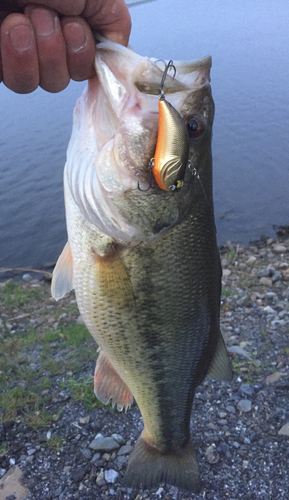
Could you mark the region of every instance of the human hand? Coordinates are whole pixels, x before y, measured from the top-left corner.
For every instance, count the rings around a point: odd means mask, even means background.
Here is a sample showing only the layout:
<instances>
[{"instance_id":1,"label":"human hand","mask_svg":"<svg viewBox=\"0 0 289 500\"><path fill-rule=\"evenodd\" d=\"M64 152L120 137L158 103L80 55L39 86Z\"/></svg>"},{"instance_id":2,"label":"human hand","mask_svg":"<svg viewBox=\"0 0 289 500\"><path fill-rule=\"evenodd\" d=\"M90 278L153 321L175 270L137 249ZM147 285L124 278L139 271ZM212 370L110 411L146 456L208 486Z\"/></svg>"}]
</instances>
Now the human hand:
<instances>
[{"instance_id":1,"label":"human hand","mask_svg":"<svg viewBox=\"0 0 289 500\"><path fill-rule=\"evenodd\" d=\"M38 85L50 92L58 92L64 89L71 79L81 81L90 78L95 74L94 63L95 43L91 29L116 42L127 45L131 26L130 16L124 0L36 0L32 2L28 0L0 0L0 80L10 89L18 93L28 93L34 91Z\"/></svg>"}]
</instances>

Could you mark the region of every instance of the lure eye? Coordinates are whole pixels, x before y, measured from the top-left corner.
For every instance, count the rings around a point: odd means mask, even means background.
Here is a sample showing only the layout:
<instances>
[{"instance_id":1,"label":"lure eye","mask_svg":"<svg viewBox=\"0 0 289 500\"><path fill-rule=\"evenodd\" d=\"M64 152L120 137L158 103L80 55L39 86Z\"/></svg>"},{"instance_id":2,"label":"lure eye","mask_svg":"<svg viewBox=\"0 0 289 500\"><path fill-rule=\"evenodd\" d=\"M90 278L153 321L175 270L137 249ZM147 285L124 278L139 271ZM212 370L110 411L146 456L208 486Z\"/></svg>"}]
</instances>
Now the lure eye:
<instances>
[{"instance_id":1,"label":"lure eye","mask_svg":"<svg viewBox=\"0 0 289 500\"><path fill-rule=\"evenodd\" d=\"M188 132L190 138L196 138L200 136L203 132L204 128L204 125L200 118L196 115L195 115L187 122L187 126Z\"/></svg>"}]
</instances>

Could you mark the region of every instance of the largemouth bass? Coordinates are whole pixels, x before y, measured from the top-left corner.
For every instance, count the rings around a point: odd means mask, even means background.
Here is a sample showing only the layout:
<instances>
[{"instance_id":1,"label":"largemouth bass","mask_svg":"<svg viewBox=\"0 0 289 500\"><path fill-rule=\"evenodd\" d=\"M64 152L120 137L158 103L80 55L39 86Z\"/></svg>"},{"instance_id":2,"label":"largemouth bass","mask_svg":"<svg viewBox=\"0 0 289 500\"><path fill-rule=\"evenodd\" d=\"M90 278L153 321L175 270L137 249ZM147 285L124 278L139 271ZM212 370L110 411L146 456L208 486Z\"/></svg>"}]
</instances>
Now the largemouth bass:
<instances>
[{"instance_id":1,"label":"largemouth bass","mask_svg":"<svg viewBox=\"0 0 289 500\"><path fill-rule=\"evenodd\" d=\"M209 81L211 58L207 57L197 62L174 62L176 75L167 74L162 89L165 98L179 115L188 129L190 162L183 173L182 187L173 191L150 183L148 166L155 152L158 135L158 114L159 88L165 66L163 62L143 57L118 44L103 39L97 46L95 63L97 76L90 80L74 111L73 130L67 153L64 175L64 185L68 241L55 267L52 284L52 294L57 300L74 287L79 309L86 325L100 349L95 372L95 394L104 403L111 401L120 409L129 407L135 398L142 414L144 429L133 450L126 472L126 484L136 487L151 488L163 481L191 491L198 491L200 487L198 467L190 435L190 416L195 390L206 376L229 379L231 375L226 349L219 328L221 269L215 231L212 195L211 139L214 108Z\"/></svg>"}]
</instances>

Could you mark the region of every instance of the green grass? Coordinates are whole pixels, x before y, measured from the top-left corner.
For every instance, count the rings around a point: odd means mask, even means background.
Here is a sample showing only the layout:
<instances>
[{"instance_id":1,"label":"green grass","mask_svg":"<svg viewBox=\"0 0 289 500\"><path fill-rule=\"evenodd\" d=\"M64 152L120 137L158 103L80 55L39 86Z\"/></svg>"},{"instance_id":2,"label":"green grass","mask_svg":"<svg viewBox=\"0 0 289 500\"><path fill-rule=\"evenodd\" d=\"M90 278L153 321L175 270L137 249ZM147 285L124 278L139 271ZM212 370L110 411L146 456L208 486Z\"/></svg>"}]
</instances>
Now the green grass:
<instances>
[{"instance_id":1,"label":"green grass","mask_svg":"<svg viewBox=\"0 0 289 500\"><path fill-rule=\"evenodd\" d=\"M67 386L75 400L83 402L86 409L90 410L94 408L102 408L107 406L102 404L96 397L94 393L94 386L93 375L87 377L89 378L82 377L78 380L74 379L69 379Z\"/></svg>"},{"instance_id":2,"label":"green grass","mask_svg":"<svg viewBox=\"0 0 289 500\"><path fill-rule=\"evenodd\" d=\"M84 369L91 361L95 362L97 355L97 346L84 324L63 323L77 317L79 313L75 302L70 303L74 296L68 297L64 304L51 306L50 289L46 286L35 287L22 283L15 283L10 281L0 285L0 310L2 320L0 330L0 423L7 421L20 421L34 429L50 426L52 421L59 419L59 413L53 414L53 400L61 390L61 379L65 388L70 386L72 398L82 401L86 408L91 408L103 406L94 395L93 388L93 378L68 381L67 372L72 372L76 378L78 372ZM41 320L35 327L30 324L34 312L41 311ZM59 324L57 328L47 327L54 321ZM60 446L56 439L55 446L51 440L49 446L56 447Z\"/></svg>"},{"instance_id":3,"label":"green grass","mask_svg":"<svg viewBox=\"0 0 289 500\"><path fill-rule=\"evenodd\" d=\"M27 289L23 288L22 284L10 281L7 281L0 290L0 302L5 306L10 306L19 307L28 304L32 300L40 300L41 296L41 292L38 288L32 289Z\"/></svg>"}]
</instances>

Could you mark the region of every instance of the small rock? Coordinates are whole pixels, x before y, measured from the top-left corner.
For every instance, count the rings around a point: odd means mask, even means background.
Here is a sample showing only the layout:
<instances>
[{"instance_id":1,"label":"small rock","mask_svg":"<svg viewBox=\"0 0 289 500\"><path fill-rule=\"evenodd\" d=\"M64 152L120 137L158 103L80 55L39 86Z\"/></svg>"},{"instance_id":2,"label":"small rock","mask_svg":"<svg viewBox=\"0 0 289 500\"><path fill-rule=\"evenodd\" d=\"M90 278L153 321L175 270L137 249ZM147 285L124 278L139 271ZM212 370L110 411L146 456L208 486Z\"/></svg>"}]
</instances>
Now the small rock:
<instances>
[{"instance_id":1,"label":"small rock","mask_svg":"<svg viewBox=\"0 0 289 500\"><path fill-rule=\"evenodd\" d=\"M240 448L240 444L239 443L235 441L234 443L233 441L233 446L235 449L239 449Z\"/></svg>"},{"instance_id":2,"label":"small rock","mask_svg":"<svg viewBox=\"0 0 289 500\"><path fill-rule=\"evenodd\" d=\"M227 348L228 352L232 354L236 354L240 356L242 356L250 360L252 360L252 359L249 355L243 348L240 344L240 346L236 345L234 345Z\"/></svg>"},{"instance_id":3,"label":"small rock","mask_svg":"<svg viewBox=\"0 0 289 500\"><path fill-rule=\"evenodd\" d=\"M63 471L65 474L69 474L72 468L71 466L64 466Z\"/></svg>"},{"instance_id":4,"label":"small rock","mask_svg":"<svg viewBox=\"0 0 289 500\"><path fill-rule=\"evenodd\" d=\"M230 413L235 414L236 410L234 409L236 408L230 405L228 405L227 407L226 405L226 410Z\"/></svg>"},{"instance_id":5,"label":"small rock","mask_svg":"<svg viewBox=\"0 0 289 500\"><path fill-rule=\"evenodd\" d=\"M258 259L254 256L250 256L248 260L246 262L247 265L254 265L257 260Z\"/></svg>"},{"instance_id":6,"label":"small rock","mask_svg":"<svg viewBox=\"0 0 289 500\"><path fill-rule=\"evenodd\" d=\"M34 455L30 455L32 456L27 456L26 460L26 464L27 463L31 464L34 460L35 456L34 458Z\"/></svg>"},{"instance_id":7,"label":"small rock","mask_svg":"<svg viewBox=\"0 0 289 500\"><path fill-rule=\"evenodd\" d=\"M238 402L237 407L241 412L247 412L251 411L252 405L251 401L247 399L243 399Z\"/></svg>"},{"instance_id":8,"label":"small rock","mask_svg":"<svg viewBox=\"0 0 289 500\"><path fill-rule=\"evenodd\" d=\"M87 471L87 467L85 466L80 466L71 472L71 477L73 481L73 482L77 483L81 481L84 477L85 476Z\"/></svg>"},{"instance_id":9,"label":"small rock","mask_svg":"<svg viewBox=\"0 0 289 500\"><path fill-rule=\"evenodd\" d=\"M272 277L272 283L277 283L275 282L279 281L283 279L283 276L281 272L279 271L275 271Z\"/></svg>"},{"instance_id":10,"label":"small rock","mask_svg":"<svg viewBox=\"0 0 289 500\"><path fill-rule=\"evenodd\" d=\"M266 383L271 383L279 381L281 377L281 374L278 372L276 372L266 377Z\"/></svg>"},{"instance_id":11,"label":"small rock","mask_svg":"<svg viewBox=\"0 0 289 500\"><path fill-rule=\"evenodd\" d=\"M80 451L85 458L89 460L91 460L92 456L92 453L90 449L88 448L83 448L85 449L80 449Z\"/></svg>"},{"instance_id":12,"label":"small rock","mask_svg":"<svg viewBox=\"0 0 289 500\"><path fill-rule=\"evenodd\" d=\"M15 465L16 461L15 458L11 458L9 461L9 463L11 466Z\"/></svg>"},{"instance_id":13,"label":"small rock","mask_svg":"<svg viewBox=\"0 0 289 500\"><path fill-rule=\"evenodd\" d=\"M231 270L227 269L224 269L223 272L223 277L229 277L231 274Z\"/></svg>"},{"instance_id":14,"label":"small rock","mask_svg":"<svg viewBox=\"0 0 289 500\"><path fill-rule=\"evenodd\" d=\"M109 453L104 453L102 456L102 460L109 462L108 461L110 460L111 456Z\"/></svg>"},{"instance_id":15,"label":"small rock","mask_svg":"<svg viewBox=\"0 0 289 500\"><path fill-rule=\"evenodd\" d=\"M215 447L215 446L212 445L208 447L205 454L207 462L211 464L214 464L219 462L220 457L218 452Z\"/></svg>"},{"instance_id":16,"label":"small rock","mask_svg":"<svg viewBox=\"0 0 289 500\"><path fill-rule=\"evenodd\" d=\"M281 262L281 264L280 262L278 266L279 268L279 269L283 270L288 268L289 266L289 264L286 262Z\"/></svg>"},{"instance_id":17,"label":"small rock","mask_svg":"<svg viewBox=\"0 0 289 500\"><path fill-rule=\"evenodd\" d=\"M156 492L155 494L161 497L162 493L163 495L164 489L165 488L160 487Z\"/></svg>"},{"instance_id":18,"label":"small rock","mask_svg":"<svg viewBox=\"0 0 289 500\"><path fill-rule=\"evenodd\" d=\"M79 424L85 425L89 424L90 420L90 416L85 416L87 417L80 417L79 420Z\"/></svg>"},{"instance_id":19,"label":"small rock","mask_svg":"<svg viewBox=\"0 0 289 500\"><path fill-rule=\"evenodd\" d=\"M285 246L280 244L275 244L277 245L273 245L273 251L278 254L280 254L286 252L286 250L287 250Z\"/></svg>"},{"instance_id":20,"label":"small rock","mask_svg":"<svg viewBox=\"0 0 289 500\"><path fill-rule=\"evenodd\" d=\"M124 455L130 453L132 451L133 447L132 445L125 445L123 446L122 446L118 452L118 455Z\"/></svg>"},{"instance_id":21,"label":"small rock","mask_svg":"<svg viewBox=\"0 0 289 500\"><path fill-rule=\"evenodd\" d=\"M265 312L269 314L273 314L275 313L274 309L270 306L269 305L265 307L264 306L264 310L263 308L264 312Z\"/></svg>"},{"instance_id":22,"label":"small rock","mask_svg":"<svg viewBox=\"0 0 289 500\"><path fill-rule=\"evenodd\" d=\"M110 470L106 470L104 474L105 480L109 483L115 483L116 480L119 475L120 474L116 471L112 469L108 469Z\"/></svg>"},{"instance_id":23,"label":"small rock","mask_svg":"<svg viewBox=\"0 0 289 500\"><path fill-rule=\"evenodd\" d=\"M242 384L240 387L240 391L244 394L249 395L247 396L252 396L254 393L254 389L248 384Z\"/></svg>"},{"instance_id":24,"label":"small rock","mask_svg":"<svg viewBox=\"0 0 289 500\"><path fill-rule=\"evenodd\" d=\"M0 498L4 500L8 497L13 495L17 499L25 499L28 495L28 490L23 486L21 482L22 472L18 465L13 465L9 470L0 480Z\"/></svg>"},{"instance_id":25,"label":"small rock","mask_svg":"<svg viewBox=\"0 0 289 500\"><path fill-rule=\"evenodd\" d=\"M257 272L257 276L260 278L265 277L270 277L272 274L272 269L269 267L261 269Z\"/></svg>"},{"instance_id":26,"label":"small rock","mask_svg":"<svg viewBox=\"0 0 289 500\"><path fill-rule=\"evenodd\" d=\"M272 286L272 280L270 278L266 277L261 277L260 279L260 283L265 286Z\"/></svg>"},{"instance_id":27,"label":"small rock","mask_svg":"<svg viewBox=\"0 0 289 500\"><path fill-rule=\"evenodd\" d=\"M93 463L99 460L100 456L100 453L95 453L92 458L91 463Z\"/></svg>"},{"instance_id":28,"label":"small rock","mask_svg":"<svg viewBox=\"0 0 289 500\"><path fill-rule=\"evenodd\" d=\"M125 440L124 439L121 435L114 433L111 437L115 439L120 445L124 445L125 444Z\"/></svg>"},{"instance_id":29,"label":"small rock","mask_svg":"<svg viewBox=\"0 0 289 500\"><path fill-rule=\"evenodd\" d=\"M22 277L23 281L28 282L32 281L33 278L32 277L29 273L25 273Z\"/></svg>"},{"instance_id":30,"label":"small rock","mask_svg":"<svg viewBox=\"0 0 289 500\"><path fill-rule=\"evenodd\" d=\"M6 469L0 468L0 477L1 477L6 473Z\"/></svg>"},{"instance_id":31,"label":"small rock","mask_svg":"<svg viewBox=\"0 0 289 500\"><path fill-rule=\"evenodd\" d=\"M281 429L279 430L278 435L280 435L289 436L289 423L284 425L283 425Z\"/></svg>"},{"instance_id":32,"label":"small rock","mask_svg":"<svg viewBox=\"0 0 289 500\"><path fill-rule=\"evenodd\" d=\"M119 448L120 444L112 437L103 437L102 434L98 434L94 440L89 444L89 448L93 449L95 451L102 451L104 452L109 451L107 452L113 451Z\"/></svg>"},{"instance_id":33,"label":"small rock","mask_svg":"<svg viewBox=\"0 0 289 500\"><path fill-rule=\"evenodd\" d=\"M27 452L28 456L33 455L36 451L36 449L31 449L27 450Z\"/></svg>"},{"instance_id":34,"label":"small rock","mask_svg":"<svg viewBox=\"0 0 289 500\"><path fill-rule=\"evenodd\" d=\"M98 484L102 481L104 481L104 472L102 469L98 475L97 474L96 483Z\"/></svg>"}]
</instances>

